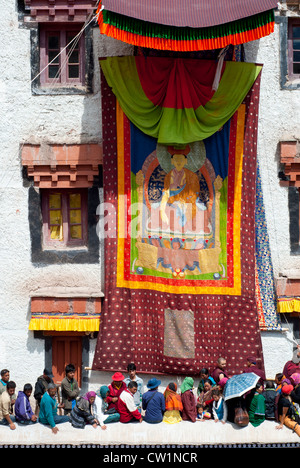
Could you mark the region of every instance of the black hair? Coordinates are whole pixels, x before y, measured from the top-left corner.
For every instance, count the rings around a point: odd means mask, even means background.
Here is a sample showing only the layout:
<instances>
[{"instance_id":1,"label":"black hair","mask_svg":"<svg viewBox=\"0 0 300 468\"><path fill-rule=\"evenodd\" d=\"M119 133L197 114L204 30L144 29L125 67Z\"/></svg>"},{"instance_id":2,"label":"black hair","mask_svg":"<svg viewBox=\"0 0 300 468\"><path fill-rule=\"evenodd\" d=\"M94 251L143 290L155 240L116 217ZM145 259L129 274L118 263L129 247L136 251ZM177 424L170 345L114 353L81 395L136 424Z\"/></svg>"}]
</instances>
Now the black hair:
<instances>
[{"instance_id":1,"label":"black hair","mask_svg":"<svg viewBox=\"0 0 300 468\"><path fill-rule=\"evenodd\" d=\"M128 388L137 388L138 386L136 382L134 381L130 381L128 385Z\"/></svg>"},{"instance_id":2,"label":"black hair","mask_svg":"<svg viewBox=\"0 0 300 468\"><path fill-rule=\"evenodd\" d=\"M213 385L211 380L209 379L205 379L203 383L203 385L206 383L210 383L208 384Z\"/></svg>"},{"instance_id":3,"label":"black hair","mask_svg":"<svg viewBox=\"0 0 300 468\"><path fill-rule=\"evenodd\" d=\"M174 383L172 382L173 383L169 383L169 385L168 385L170 389L170 390L175 391L176 391L176 388Z\"/></svg>"},{"instance_id":4,"label":"black hair","mask_svg":"<svg viewBox=\"0 0 300 468\"><path fill-rule=\"evenodd\" d=\"M1 377L10 371L8 369L4 369L2 370L1 371Z\"/></svg>"},{"instance_id":5,"label":"black hair","mask_svg":"<svg viewBox=\"0 0 300 468\"><path fill-rule=\"evenodd\" d=\"M129 363L127 367L127 371L132 370L136 370L136 367L134 363Z\"/></svg>"},{"instance_id":6,"label":"black hair","mask_svg":"<svg viewBox=\"0 0 300 468\"><path fill-rule=\"evenodd\" d=\"M272 380L269 380L265 381L265 388L269 388L268 389L272 388L274 389L275 387L274 382Z\"/></svg>"},{"instance_id":7,"label":"black hair","mask_svg":"<svg viewBox=\"0 0 300 468\"><path fill-rule=\"evenodd\" d=\"M23 390L24 394L26 391L32 391L33 387L32 386L30 383L28 383L24 385Z\"/></svg>"},{"instance_id":8,"label":"black hair","mask_svg":"<svg viewBox=\"0 0 300 468\"><path fill-rule=\"evenodd\" d=\"M12 388L16 388L16 383L13 381L9 381L7 384L7 389Z\"/></svg>"},{"instance_id":9,"label":"black hair","mask_svg":"<svg viewBox=\"0 0 300 468\"><path fill-rule=\"evenodd\" d=\"M217 388L213 388L212 391L212 395L216 395L218 396L222 395L221 391Z\"/></svg>"},{"instance_id":10,"label":"black hair","mask_svg":"<svg viewBox=\"0 0 300 468\"><path fill-rule=\"evenodd\" d=\"M66 364L65 370L66 374L70 372L75 372L75 366L72 364L68 364L67 366Z\"/></svg>"}]
</instances>

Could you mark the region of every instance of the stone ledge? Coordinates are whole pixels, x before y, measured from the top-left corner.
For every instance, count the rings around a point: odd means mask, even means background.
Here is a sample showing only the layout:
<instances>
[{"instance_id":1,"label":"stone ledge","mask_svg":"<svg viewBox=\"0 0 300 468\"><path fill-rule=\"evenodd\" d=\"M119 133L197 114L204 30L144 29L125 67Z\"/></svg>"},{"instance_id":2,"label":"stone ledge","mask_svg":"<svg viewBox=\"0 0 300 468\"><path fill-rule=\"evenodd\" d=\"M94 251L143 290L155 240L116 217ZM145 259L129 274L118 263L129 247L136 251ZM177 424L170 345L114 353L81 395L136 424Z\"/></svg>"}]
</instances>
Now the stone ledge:
<instances>
[{"instance_id":1,"label":"stone ledge","mask_svg":"<svg viewBox=\"0 0 300 468\"><path fill-rule=\"evenodd\" d=\"M9 444L30 446L31 445L44 444L48 445L57 444L74 446L95 444L103 447L112 446L142 446L146 445L164 447L168 445L190 446L199 447L207 445L258 444L289 444L293 443L300 444L300 437L284 426L281 430L276 429L277 422L267 421L255 428L250 424L246 427L240 428L230 423L223 424L210 421L192 423L185 421L172 425L161 423L152 425L145 422L124 424L120 423L107 424L107 430L102 430L99 426L95 429L91 426L87 426L82 430L73 428L69 422L58 425L59 430L57 434L53 434L50 428L39 423L33 426L25 427L17 426L16 430L12 431L7 427L0 427L0 446L4 446Z\"/></svg>"}]
</instances>

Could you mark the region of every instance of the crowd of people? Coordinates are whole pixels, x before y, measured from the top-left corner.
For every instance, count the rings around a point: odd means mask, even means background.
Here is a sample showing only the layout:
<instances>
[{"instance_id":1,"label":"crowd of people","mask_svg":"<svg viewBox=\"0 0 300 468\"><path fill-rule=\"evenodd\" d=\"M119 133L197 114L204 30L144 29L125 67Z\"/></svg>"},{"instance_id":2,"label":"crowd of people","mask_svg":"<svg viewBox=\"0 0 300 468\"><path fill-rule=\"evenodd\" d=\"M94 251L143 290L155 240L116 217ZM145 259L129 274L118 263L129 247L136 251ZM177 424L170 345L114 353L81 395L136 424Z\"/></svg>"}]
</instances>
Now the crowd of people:
<instances>
[{"instance_id":1,"label":"crowd of people","mask_svg":"<svg viewBox=\"0 0 300 468\"><path fill-rule=\"evenodd\" d=\"M127 367L128 376L126 377L120 372L115 372L108 385L102 385L96 392L90 391L80 396L80 389L75 376L75 367L71 363L65 367L65 377L61 383L60 390L61 402L58 396L52 373L46 369L36 382L34 387L30 384L25 384L23 390L16 395L16 383L10 379L9 369L1 370L0 389L0 425L5 425L14 430L17 424L24 425L41 424L50 426L53 433L57 433L59 423L68 422L74 427L83 429L87 424L106 430L108 424L119 422L123 423L142 422L153 424L164 422L168 424L176 424L182 421L203 422L211 419L224 424L228 421L243 426L251 423L255 428L267 420L272 420L277 423L275 427L280 430L284 425L300 435L300 346L294 353L292 359L286 363L282 373L276 375L273 381L267 380L264 373L257 365L254 357L249 357L243 373L253 373L257 375L257 382L254 388L237 397L225 399L226 386L231 377L226 373L226 360L222 357L218 359L215 369L210 373L207 368L201 369L199 382L197 386L193 377L185 377L179 388L175 382L170 382L163 392L159 391L161 381L154 376L148 381L145 389L143 379L137 375L135 364L131 363ZM35 411L31 405L32 392L36 403Z\"/></svg>"}]
</instances>

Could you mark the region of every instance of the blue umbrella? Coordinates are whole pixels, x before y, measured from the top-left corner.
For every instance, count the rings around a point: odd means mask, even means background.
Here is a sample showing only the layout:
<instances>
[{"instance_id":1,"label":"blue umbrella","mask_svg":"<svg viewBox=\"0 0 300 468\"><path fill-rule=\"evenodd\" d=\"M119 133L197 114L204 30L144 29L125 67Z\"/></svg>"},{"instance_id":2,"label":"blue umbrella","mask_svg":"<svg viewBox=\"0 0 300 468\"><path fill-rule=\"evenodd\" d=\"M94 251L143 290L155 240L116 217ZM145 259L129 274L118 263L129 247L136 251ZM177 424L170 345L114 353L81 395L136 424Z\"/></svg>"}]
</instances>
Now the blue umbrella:
<instances>
[{"instance_id":1,"label":"blue umbrella","mask_svg":"<svg viewBox=\"0 0 300 468\"><path fill-rule=\"evenodd\" d=\"M228 380L224 388L224 399L227 400L232 398L239 397L251 390L253 388L254 388L260 377L256 374L251 372L250 373L246 373L235 375Z\"/></svg>"}]
</instances>

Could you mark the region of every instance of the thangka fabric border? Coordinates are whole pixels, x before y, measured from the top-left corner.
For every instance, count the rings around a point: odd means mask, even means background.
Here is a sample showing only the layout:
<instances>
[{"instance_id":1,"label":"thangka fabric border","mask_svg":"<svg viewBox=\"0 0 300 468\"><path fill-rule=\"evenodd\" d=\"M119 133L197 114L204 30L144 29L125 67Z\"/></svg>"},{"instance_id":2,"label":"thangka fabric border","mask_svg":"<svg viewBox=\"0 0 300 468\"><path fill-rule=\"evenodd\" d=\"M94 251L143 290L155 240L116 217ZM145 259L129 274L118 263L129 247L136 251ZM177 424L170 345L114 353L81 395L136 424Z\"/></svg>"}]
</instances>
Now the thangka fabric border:
<instances>
[{"instance_id":1,"label":"thangka fabric border","mask_svg":"<svg viewBox=\"0 0 300 468\"><path fill-rule=\"evenodd\" d=\"M204 366L211 368L215 365L217 358L222 355L227 360L229 374L240 373L244 367L249 351L264 368L263 355L255 293L255 228L254 223L255 203L256 135L252 130L257 127L259 92L259 78L249 93L245 101L248 112L245 128L244 152L248 156L243 159L243 183L242 223L241 233L242 295L212 294L184 294L164 292L156 290L134 289L117 286L118 254L118 239L114 236L108 236L104 238L105 254L105 296L99 332L92 366L93 370L113 371L118 370L125 371L129 362L134 362L141 372L186 375L197 375ZM107 226L112 226L118 212L118 185L116 101L102 74L101 78L102 86L103 146L104 156L104 200L111 207L106 216ZM170 339L173 335L177 338L183 337L184 341L176 350ZM178 324L186 327L184 333L177 334ZM192 339L193 347L189 347Z\"/></svg>"},{"instance_id":2,"label":"thangka fabric border","mask_svg":"<svg viewBox=\"0 0 300 468\"><path fill-rule=\"evenodd\" d=\"M277 311L277 301L274 280L273 268L269 243L269 239L266 220L260 171L259 162L257 159L256 192L255 221L256 251L255 249L256 267L256 294L259 322L261 330L281 330L281 324L279 315Z\"/></svg>"}]
</instances>

